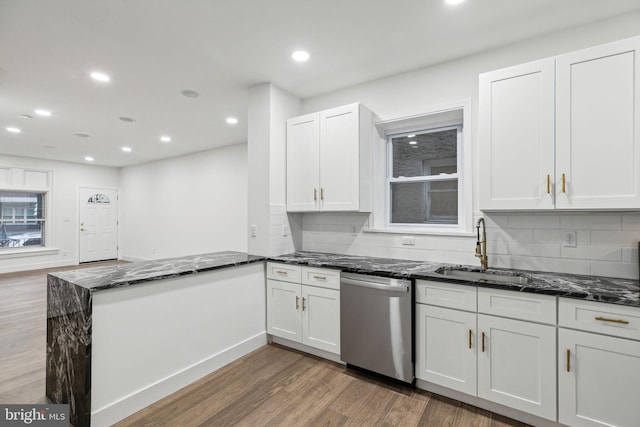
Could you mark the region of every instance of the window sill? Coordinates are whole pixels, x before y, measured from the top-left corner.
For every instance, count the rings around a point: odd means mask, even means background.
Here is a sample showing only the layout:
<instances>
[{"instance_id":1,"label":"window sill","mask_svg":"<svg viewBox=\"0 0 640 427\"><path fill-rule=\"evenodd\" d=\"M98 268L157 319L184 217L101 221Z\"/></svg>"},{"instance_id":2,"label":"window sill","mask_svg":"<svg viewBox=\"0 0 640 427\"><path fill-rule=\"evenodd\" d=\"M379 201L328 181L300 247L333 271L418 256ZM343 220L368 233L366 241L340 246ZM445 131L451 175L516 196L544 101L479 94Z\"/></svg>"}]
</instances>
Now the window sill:
<instances>
[{"instance_id":1,"label":"window sill","mask_svg":"<svg viewBox=\"0 0 640 427\"><path fill-rule=\"evenodd\" d=\"M417 235L426 235L445 236L468 237L473 237L477 236L475 232L471 232L455 230L425 230L405 228L365 228L362 232L369 233L385 233L394 234Z\"/></svg>"},{"instance_id":2,"label":"window sill","mask_svg":"<svg viewBox=\"0 0 640 427\"><path fill-rule=\"evenodd\" d=\"M13 258L33 256L54 255L60 253L58 248L46 248L30 248L26 249L22 248L10 249L6 249L0 250L0 258Z\"/></svg>"}]
</instances>

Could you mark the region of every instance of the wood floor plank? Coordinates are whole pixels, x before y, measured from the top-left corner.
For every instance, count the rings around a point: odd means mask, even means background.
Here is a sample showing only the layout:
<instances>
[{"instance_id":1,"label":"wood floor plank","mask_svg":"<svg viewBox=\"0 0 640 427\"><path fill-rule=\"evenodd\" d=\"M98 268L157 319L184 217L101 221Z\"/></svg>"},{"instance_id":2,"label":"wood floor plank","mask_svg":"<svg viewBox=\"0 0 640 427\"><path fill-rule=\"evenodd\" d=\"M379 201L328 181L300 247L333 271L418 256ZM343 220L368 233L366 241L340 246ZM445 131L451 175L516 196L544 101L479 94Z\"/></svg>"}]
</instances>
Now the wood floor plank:
<instances>
[{"instance_id":1,"label":"wood floor plank","mask_svg":"<svg viewBox=\"0 0 640 427\"><path fill-rule=\"evenodd\" d=\"M490 427L491 423L491 412L469 405L461 403L456 414L456 417L454 421L455 425L460 426L487 427Z\"/></svg>"},{"instance_id":2,"label":"wood floor plank","mask_svg":"<svg viewBox=\"0 0 640 427\"><path fill-rule=\"evenodd\" d=\"M428 395L421 399L417 399L399 393L396 399L382 422L388 426L415 426L419 424L423 413L429 400Z\"/></svg>"},{"instance_id":3,"label":"wood floor plank","mask_svg":"<svg viewBox=\"0 0 640 427\"><path fill-rule=\"evenodd\" d=\"M458 427L455 423L455 419L459 408L460 402L444 397L433 394L426 406L418 425L419 426Z\"/></svg>"}]
</instances>

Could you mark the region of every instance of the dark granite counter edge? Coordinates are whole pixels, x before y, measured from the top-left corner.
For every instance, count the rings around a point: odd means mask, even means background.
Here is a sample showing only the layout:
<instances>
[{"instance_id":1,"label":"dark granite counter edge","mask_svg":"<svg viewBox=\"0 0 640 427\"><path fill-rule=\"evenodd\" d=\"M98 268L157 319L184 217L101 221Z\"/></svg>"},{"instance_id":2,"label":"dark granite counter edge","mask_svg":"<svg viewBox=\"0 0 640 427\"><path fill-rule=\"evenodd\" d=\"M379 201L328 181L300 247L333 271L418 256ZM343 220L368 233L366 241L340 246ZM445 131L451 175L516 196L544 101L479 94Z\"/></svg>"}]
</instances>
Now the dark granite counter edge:
<instances>
[{"instance_id":1,"label":"dark granite counter edge","mask_svg":"<svg viewBox=\"0 0 640 427\"><path fill-rule=\"evenodd\" d=\"M257 258L239 262L231 262L224 264L214 266L210 266L189 270L154 276L128 281L109 283L101 286L97 286L89 289L92 292L98 291L120 287L125 287L137 284L149 282L188 275L216 270L261 262L265 261L268 258L256 256Z\"/></svg>"},{"instance_id":2,"label":"dark granite counter edge","mask_svg":"<svg viewBox=\"0 0 640 427\"><path fill-rule=\"evenodd\" d=\"M444 282L484 288L498 289L518 292L533 293L599 302L625 306L640 307L640 302L617 298L610 299L606 296L579 290L555 289L551 287L542 287L543 281L535 279L536 274L553 275L559 277L568 277L579 276L560 273L546 273L520 270L500 269L507 271L515 271L532 277L532 282L526 285L502 283L498 284L454 278L434 272L399 272L395 271L361 268L355 268L339 262L333 262L329 259L320 261L307 258L283 258L276 256L267 258L268 261L294 265L303 265L321 268L337 269L343 272L403 279L434 280ZM453 264L441 263L432 263L437 264L437 268L454 266ZM328 257L340 255L338 254L327 254ZM594 277L594 279L610 279L608 278L600 278ZM406 260L397 260L402 263Z\"/></svg>"}]
</instances>

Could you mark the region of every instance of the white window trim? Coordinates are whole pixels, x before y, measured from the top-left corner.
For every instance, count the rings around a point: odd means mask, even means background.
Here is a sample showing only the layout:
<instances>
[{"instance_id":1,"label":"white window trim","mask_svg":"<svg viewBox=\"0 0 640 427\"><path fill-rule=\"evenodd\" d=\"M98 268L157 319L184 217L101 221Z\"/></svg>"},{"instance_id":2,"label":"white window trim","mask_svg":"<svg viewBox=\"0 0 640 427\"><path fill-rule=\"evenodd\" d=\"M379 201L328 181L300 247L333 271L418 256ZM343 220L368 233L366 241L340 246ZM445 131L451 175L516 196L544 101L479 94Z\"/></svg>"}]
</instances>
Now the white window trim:
<instances>
[{"instance_id":1,"label":"white window trim","mask_svg":"<svg viewBox=\"0 0 640 427\"><path fill-rule=\"evenodd\" d=\"M373 211L370 216L369 221L370 227L363 230L364 232L383 233L473 236L472 183L472 144L471 99L466 99L441 105L425 108L423 114L385 120L375 123L379 138L374 145L373 156L373 182L374 190ZM451 121L460 115L462 110L463 137L458 149L458 163L463 165L458 172L459 186L459 223L454 225L448 224L389 224L390 204L388 200L387 179L388 156L387 149L387 135L422 129L426 126L433 127L444 127L452 125Z\"/></svg>"}]
</instances>

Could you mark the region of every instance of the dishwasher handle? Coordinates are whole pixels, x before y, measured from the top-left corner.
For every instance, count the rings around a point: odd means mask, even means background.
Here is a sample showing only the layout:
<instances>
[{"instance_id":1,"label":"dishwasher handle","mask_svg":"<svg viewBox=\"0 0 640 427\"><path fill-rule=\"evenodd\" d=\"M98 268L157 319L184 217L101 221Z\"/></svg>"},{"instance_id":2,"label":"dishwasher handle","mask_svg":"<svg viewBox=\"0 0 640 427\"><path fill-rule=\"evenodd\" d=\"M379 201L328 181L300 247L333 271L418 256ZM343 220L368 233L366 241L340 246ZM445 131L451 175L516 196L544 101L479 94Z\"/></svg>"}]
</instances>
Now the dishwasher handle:
<instances>
[{"instance_id":1,"label":"dishwasher handle","mask_svg":"<svg viewBox=\"0 0 640 427\"><path fill-rule=\"evenodd\" d=\"M342 278L340 283L368 288L387 291L394 292L404 293L409 292L410 286L406 284L402 283L396 285L392 284L381 284L373 282L367 281L357 280L346 278Z\"/></svg>"}]
</instances>

